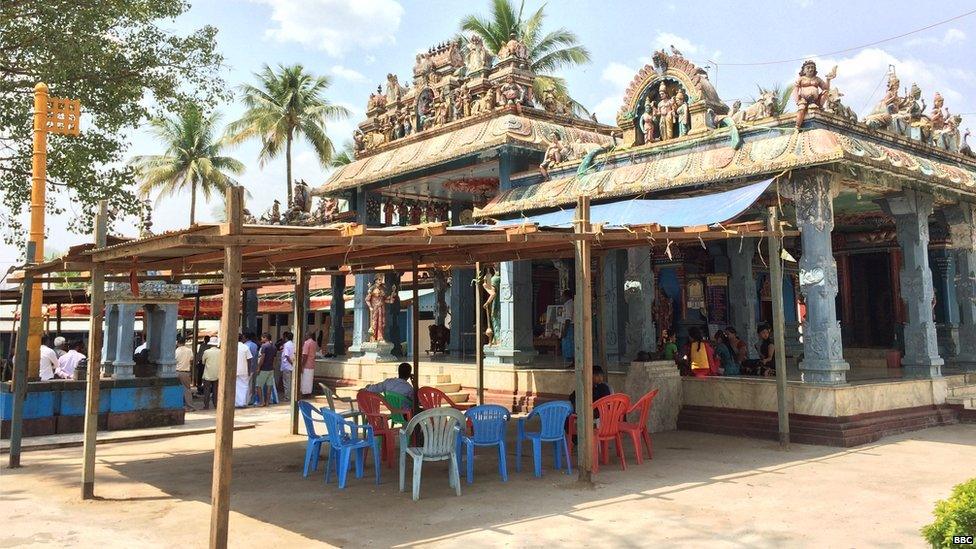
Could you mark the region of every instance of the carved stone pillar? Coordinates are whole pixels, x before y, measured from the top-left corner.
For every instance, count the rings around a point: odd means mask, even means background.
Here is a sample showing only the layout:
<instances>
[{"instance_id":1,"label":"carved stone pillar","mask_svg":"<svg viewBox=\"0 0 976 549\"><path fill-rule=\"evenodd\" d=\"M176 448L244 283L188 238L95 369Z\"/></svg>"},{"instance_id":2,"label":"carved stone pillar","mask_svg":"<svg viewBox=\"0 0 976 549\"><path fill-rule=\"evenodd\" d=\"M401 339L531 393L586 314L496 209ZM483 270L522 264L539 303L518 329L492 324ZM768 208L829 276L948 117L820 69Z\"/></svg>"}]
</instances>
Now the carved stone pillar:
<instances>
[{"instance_id":1,"label":"carved stone pillar","mask_svg":"<svg viewBox=\"0 0 976 549\"><path fill-rule=\"evenodd\" d=\"M161 377L176 377L176 361L175 356L178 316L178 303L159 304L157 314L159 329L153 337L158 338L158 358L156 359L157 369L156 376Z\"/></svg>"},{"instance_id":2,"label":"carved stone pillar","mask_svg":"<svg viewBox=\"0 0 976 549\"><path fill-rule=\"evenodd\" d=\"M139 305L132 303L120 303L116 305L118 309L118 315L115 358L113 362L112 379L129 379L134 378L133 342L135 315Z\"/></svg>"},{"instance_id":3,"label":"carved stone pillar","mask_svg":"<svg viewBox=\"0 0 976 549\"><path fill-rule=\"evenodd\" d=\"M906 376L921 377L939 377L944 360L939 356L936 330L933 313L934 288L928 255L929 231L929 217L933 211L933 196L912 190L905 190L901 195L884 199L881 203L886 212L894 217L898 239L902 252L902 268L900 274L901 295L906 305L907 322L904 328L905 353L902 364Z\"/></svg>"},{"instance_id":4,"label":"carved stone pillar","mask_svg":"<svg viewBox=\"0 0 976 549\"><path fill-rule=\"evenodd\" d=\"M463 358L462 351L473 352L475 343L474 334L475 307L474 302L474 289L472 282L475 276L474 269L452 269L452 282L449 288L449 305L451 320L449 347L452 355L459 358Z\"/></svg>"},{"instance_id":5,"label":"carved stone pillar","mask_svg":"<svg viewBox=\"0 0 976 549\"><path fill-rule=\"evenodd\" d=\"M801 290L806 299L807 313L804 325L804 359L799 363L803 381L815 383L844 383L850 366L843 358L840 324L837 318L835 301L838 291L837 269L832 250L831 233L834 225L833 210L833 174L818 169L795 173L788 185L796 207L797 224L801 232L802 255L799 261Z\"/></svg>"},{"instance_id":6,"label":"carved stone pillar","mask_svg":"<svg viewBox=\"0 0 976 549\"><path fill-rule=\"evenodd\" d=\"M365 300L369 284L369 275L360 274L355 275L354 292L354 299L353 303L354 309L353 330L352 339L349 351L355 353L362 353L362 344L369 341L368 331L369 329L369 324L368 320L369 316Z\"/></svg>"},{"instance_id":7,"label":"carved stone pillar","mask_svg":"<svg viewBox=\"0 0 976 549\"><path fill-rule=\"evenodd\" d=\"M749 358L758 358L757 348L758 340L756 314L757 287L752 268L753 260L757 244L757 238L737 238L727 242L727 251L730 261L730 281L729 296L732 324L738 333L739 338L747 343Z\"/></svg>"},{"instance_id":8,"label":"carved stone pillar","mask_svg":"<svg viewBox=\"0 0 976 549\"><path fill-rule=\"evenodd\" d=\"M243 292L243 320L241 328L242 332L250 332L257 336L258 324L257 320L258 316L259 301L256 287L255 289L248 289Z\"/></svg>"},{"instance_id":9,"label":"carved stone pillar","mask_svg":"<svg viewBox=\"0 0 976 549\"><path fill-rule=\"evenodd\" d=\"M449 287L447 273L442 270L438 269L433 271L432 276L433 280L435 304L434 307L434 324L441 326L445 325L449 309L446 297Z\"/></svg>"},{"instance_id":10,"label":"carved stone pillar","mask_svg":"<svg viewBox=\"0 0 976 549\"><path fill-rule=\"evenodd\" d=\"M344 327L343 323L345 311L345 289L346 275L332 275L331 279L332 299L330 306L330 319L331 323L330 338L331 352L337 356L345 355L345 342Z\"/></svg>"},{"instance_id":11,"label":"carved stone pillar","mask_svg":"<svg viewBox=\"0 0 976 549\"><path fill-rule=\"evenodd\" d=\"M532 261L509 261L500 263L500 285L498 298L500 306L500 329L496 337L497 345L484 347L485 364L499 365L501 364L522 365L530 363L537 353L534 349L532 328L533 320L531 295L532 289Z\"/></svg>"},{"instance_id":12,"label":"carved stone pillar","mask_svg":"<svg viewBox=\"0 0 976 549\"><path fill-rule=\"evenodd\" d=\"M657 338L653 315L653 306L656 289L655 278L651 263L651 249L647 247L627 248L627 267L624 284L624 297L626 301L627 318L625 326L626 341L625 348L626 361L630 362L635 360L638 353L643 351L653 355L656 350Z\"/></svg>"},{"instance_id":13,"label":"carved stone pillar","mask_svg":"<svg viewBox=\"0 0 976 549\"><path fill-rule=\"evenodd\" d=\"M947 361L958 354L958 341L959 307L956 297L956 254L954 250L945 248L929 249L929 259L932 272L935 296L934 318L936 326L939 354Z\"/></svg>"},{"instance_id":14,"label":"carved stone pillar","mask_svg":"<svg viewBox=\"0 0 976 549\"><path fill-rule=\"evenodd\" d=\"M624 275L627 259L625 250L607 252L604 262L604 287L600 290L603 292L604 304L602 324L600 329L605 330L607 363L603 368L618 370L617 366L626 352L623 329L625 320L624 301Z\"/></svg>"},{"instance_id":15,"label":"carved stone pillar","mask_svg":"<svg viewBox=\"0 0 976 549\"><path fill-rule=\"evenodd\" d=\"M392 354L399 357L404 356L403 339L401 336L399 320L401 308L401 303L399 297L399 290L401 279L400 273L394 272L385 274L385 284L393 299L391 303L386 306L387 318L384 337L386 341L393 344Z\"/></svg>"},{"instance_id":16,"label":"carved stone pillar","mask_svg":"<svg viewBox=\"0 0 976 549\"><path fill-rule=\"evenodd\" d=\"M959 309L959 340L958 353L953 359L955 365L967 371L976 371L976 205L969 203L962 203L946 210L946 218L950 225L950 234L953 246L957 252L955 288Z\"/></svg>"}]
</instances>

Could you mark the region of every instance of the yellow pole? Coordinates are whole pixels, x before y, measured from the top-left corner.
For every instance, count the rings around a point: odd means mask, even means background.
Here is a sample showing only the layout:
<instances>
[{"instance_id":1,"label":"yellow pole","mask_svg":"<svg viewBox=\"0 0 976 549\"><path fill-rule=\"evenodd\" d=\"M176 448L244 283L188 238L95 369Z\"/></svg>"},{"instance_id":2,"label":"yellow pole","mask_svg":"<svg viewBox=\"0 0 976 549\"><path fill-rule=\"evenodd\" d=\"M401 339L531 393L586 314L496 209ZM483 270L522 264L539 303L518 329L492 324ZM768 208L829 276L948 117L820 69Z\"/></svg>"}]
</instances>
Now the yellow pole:
<instances>
[{"instance_id":1,"label":"yellow pole","mask_svg":"<svg viewBox=\"0 0 976 549\"><path fill-rule=\"evenodd\" d=\"M29 240L35 243L35 257L37 262L44 262L46 166L48 91L48 86L42 82L35 85L34 104L34 130L31 201L31 220ZM28 337L27 341L29 353L28 378L37 378L39 374L39 351L43 320L42 313L43 289L41 284L33 284Z\"/></svg>"}]
</instances>

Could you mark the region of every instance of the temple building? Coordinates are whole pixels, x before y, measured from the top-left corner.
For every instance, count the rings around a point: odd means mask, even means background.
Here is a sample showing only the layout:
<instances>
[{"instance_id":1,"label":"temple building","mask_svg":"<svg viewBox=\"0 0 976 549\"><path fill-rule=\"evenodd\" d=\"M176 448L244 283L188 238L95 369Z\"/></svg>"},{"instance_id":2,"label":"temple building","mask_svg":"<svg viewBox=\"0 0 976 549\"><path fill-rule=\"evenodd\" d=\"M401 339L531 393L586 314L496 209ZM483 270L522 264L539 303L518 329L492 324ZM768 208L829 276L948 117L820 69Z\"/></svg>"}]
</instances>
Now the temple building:
<instances>
[{"instance_id":1,"label":"temple building","mask_svg":"<svg viewBox=\"0 0 976 549\"><path fill-rule=\"evenodd\" d=\"M960 132L961 117L949 115L938 93L926 114L917 84L906 97L892 69L885 96L863 121L841 102L833 70L821 77L814 62L804 62L794 87L795 112L784 112L774 93L764 91L753 105L726 104L704 70L680 54L660 51L633 77L613 126L580 116L554 90L541 87L526 59L524 46L515 39L494 56L477 40L446 43L418 56L407 87L394 75L368 99L367 116L355 132L356 160L337 170L310 195L348 201L348 217L374 227L440 222L455 226L524 219L572 209L579 195L623 209L635 199L655 199L657 207L668 208L666 200L701 196L763 184L761 196L737 209L725 241L650 240L644 247L608 251L600 260L599 312L595 322L602 341L597 359L621 385L639 357L659 355L663 333L675 334L681 347L693 328L707 333L733 326L757 357L757 327L774 320L766 245L753 237L735 235L734 223L764 220L768 206L775 205L799 236L785 239L783 291L786 347L776 353L787 364L794 415L810 418L808 440L842 444L859 443L892 431L891 420L907 428L944 421L946 405L965 404L976 373L976 160ZM498 383L487 390L498 400L517 407L568 393L559 343L550 326L564 290L572 288L572 259L534 257L487 266L477 275L472 264L446 264L431 274L433 310L427 323L431 339L445 338L441 371L464 389L473 352L476 309L472 287L488 276L498 276L499 326L484 349L485 363ZM768 421L774 385L767 379L744 377L682 380L679 423L688 428L737 432L741 414L757 414L752 421ZM360 356L369 337L367 295L373 274L355 276L352 320L331 323L337 358L321 362L318 376L352 382L387 368ZM844 417L869 421L869 434L861 436L838 426ZM880 387L869 404L846 391L869 383ZM345 292L346 277L334 276L333 294ZM400 284L400 273L383 272L387 287ZM387 341L404 341L393 321ZM330 310L335 319L346 313L339 303ZM684 211L671 211L679 229Z\"/></svg>"}]
</instances>

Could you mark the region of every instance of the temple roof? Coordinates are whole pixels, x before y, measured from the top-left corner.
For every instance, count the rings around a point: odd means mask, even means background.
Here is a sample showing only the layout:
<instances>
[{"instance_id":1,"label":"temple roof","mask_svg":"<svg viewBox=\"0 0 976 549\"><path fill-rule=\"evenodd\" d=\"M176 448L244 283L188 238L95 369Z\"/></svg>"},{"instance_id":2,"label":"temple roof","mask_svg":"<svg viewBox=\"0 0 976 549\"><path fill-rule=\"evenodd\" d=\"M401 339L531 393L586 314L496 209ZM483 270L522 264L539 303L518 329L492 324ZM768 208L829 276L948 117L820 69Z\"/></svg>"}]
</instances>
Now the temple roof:
<instances>
[{"instance_id":1,"label":"temple roof","mask_svg":"<svg viewBox=\"0 0 976 549\"><path fill-rule=\"evenodd\" d=\"M705 150L693 150L673 155L665 155L629 165L578 175L567 176L531 185L517 187L501 192L483 208L475 210L475 215L481 217L499 217L524 211L572 205L580 194L588 194L595 200L618 197L637 196L662 190L735 180L774 176L790 169L811 167L843 161L926 182L932 186L959 191L976 196L976 169L949 164L827 129L820 128L801 132L794 132L746 141L738 150L729 145Z\"/></svg>"},{"instance_id":2,"label":"temple roof","mask_svg":"<svg viewBox=\"0 0 976 549\"><path fill-rule=\"evenodd\" d=\"M466 119L443 126L446 131L432 135L425 133L419 134L414 138L393 142L398 146L357 160L334 171L324 185L314 190L312 194L319 195L330 194L380 181L395 175L406 174L466 155L495 149L502 145L514 145L543 152L549 145L548 136L553 132L559 134L564 143L572 147L577 143L582 152L611 144L613 139L608 135L585 129L534 119L518 114L511 108L512 114L489 113L481 119Z\"/></svg>"}]
</instances>

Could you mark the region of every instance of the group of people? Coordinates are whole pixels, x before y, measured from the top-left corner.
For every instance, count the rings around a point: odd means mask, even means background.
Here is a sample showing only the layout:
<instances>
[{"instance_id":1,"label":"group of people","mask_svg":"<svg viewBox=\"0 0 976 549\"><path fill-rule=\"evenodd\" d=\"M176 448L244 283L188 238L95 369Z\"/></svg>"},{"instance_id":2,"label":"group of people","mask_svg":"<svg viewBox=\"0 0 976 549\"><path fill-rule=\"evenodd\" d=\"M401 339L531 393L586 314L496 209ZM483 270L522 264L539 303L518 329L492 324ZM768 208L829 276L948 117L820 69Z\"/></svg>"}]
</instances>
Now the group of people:
<instances>
[{"instance_id":1,"label":"group of people","mask_svg":"<svg viewBox=\"0 0 976 549\"><path fill-rule=\"evenodd\" d=\"M680 353L674 334L665 333L662 338L662 358L669 360L675 360L684 374L699 377L719 375L729 376L734 375L773 376L776 371L777 356L770 326L762 324L757 330L760 341L757 349L759 358L748 358L748 344L741 339L733 327L717 330L711 339L698 327L691 327L688 331L689 340Z\"/></svg>"},{"instance_id":2,"label":"group of people","mask_svg":"<svg viewBox=\"0 0 976 549\"><path fill-rule=\"evenodd\" d=\"M81 340L69 342L63 337L59 336L52 339L49 334L42 334L39 356L40 360L40 380L45 381L55 379L74 379L76 370L78 366L87 364L87 359L83 352L85 343Z\"/></svg>"},{"instance_id":3,"label":"group of people","mask_svg":"<svg viewBox=\"0 0 976 549\"><path fill-rule=\"evenodd\" d=\"M248 406L256 399L259 406L267 406L277 395L278 379L275 374L275 362L279 361L280 381L284 402L291 399L292 376L295 368L296 350L293 333L286 331L278 341L274 341L269 333L265 332L258 337L252 332L245 332L239 336L236 348L235 407L242 408ZM218 337L205 336L195 355L188 345L185 338L181 336L178 340L176 352L176 372L184 388L184 405L189 410L195 410L192 400L192 385L195 380L198 394L203 397L203 409L216 408L219 376L221 368L221 342ZM310 333L302 345L301 358L300 398L312 395L315 361L319 348L314 332Z\"/></svg>"}]
</instances>

